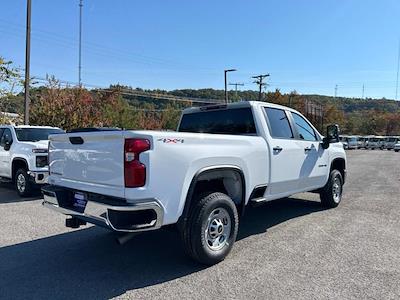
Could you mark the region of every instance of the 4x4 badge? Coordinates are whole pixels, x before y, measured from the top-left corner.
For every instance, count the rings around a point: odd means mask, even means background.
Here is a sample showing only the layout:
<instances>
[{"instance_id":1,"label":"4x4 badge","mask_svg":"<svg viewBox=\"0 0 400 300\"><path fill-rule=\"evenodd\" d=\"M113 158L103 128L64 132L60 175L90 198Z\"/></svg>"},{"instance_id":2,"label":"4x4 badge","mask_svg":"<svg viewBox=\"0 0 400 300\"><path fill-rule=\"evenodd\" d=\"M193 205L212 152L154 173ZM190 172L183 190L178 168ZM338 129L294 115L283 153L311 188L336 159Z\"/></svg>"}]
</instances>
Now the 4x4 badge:
<instances>
[{"instance_id":1,"label":"4x4 badge","mask_svg":"<svg viewBox=\"0 0 400 300\"><path fill-rule=\"evenodd\" d=\"M171 143L175 144L180 143L184 143L184 139L176 138L160 138L156 141L162 141L164 143Z\"/></svg>"}]
</instances>

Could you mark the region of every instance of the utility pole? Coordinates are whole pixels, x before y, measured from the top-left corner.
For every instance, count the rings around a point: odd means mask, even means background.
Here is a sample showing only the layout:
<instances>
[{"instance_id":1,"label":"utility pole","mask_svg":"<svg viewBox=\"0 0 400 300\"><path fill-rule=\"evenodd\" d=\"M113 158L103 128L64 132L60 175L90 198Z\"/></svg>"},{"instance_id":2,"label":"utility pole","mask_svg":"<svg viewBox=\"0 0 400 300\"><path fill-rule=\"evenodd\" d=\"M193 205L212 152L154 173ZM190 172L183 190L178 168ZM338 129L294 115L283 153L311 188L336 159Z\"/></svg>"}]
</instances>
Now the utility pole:
<instances>
[{"instance_id":1,"label":"utility pole","mask_svg":"<svg viewBox=\"0 0 400 300\"><path fill-rule=\"evenodd\" d=\"M338 86L337 84L335 85L334 98L338 97L337 96Z\"/></svg>"},{"instance_id":2,"label":"utility pole","mask_svg":"<svg viewBox=\"0 0 400 300\"><path fill-rule=\"evenodd\" d=\"M363 83L362 90L362 99L364 99L365 87L365 86Z\"/></svg>"},{"instance_id":3,"label":"utility pole","mask_svg":"<svg viewBox=\"0 0 400 300\"><path fill-rule=\"evenodd\" d=\"M29 125L29 116L30 100L29 96L30 72L30 44L31 22L31 0L27 0L27 8L26 29L26 43L25 64L25 85L24 106L25 109L24 114L24 124Z\"/></svg>"},{"instance_id":4,"label":"utility pole","mask_svg":"<svg viewBox=\"0 0 400 300\"><path fill-rule=\"evenodd\" d=\"M397 70L396 87L396 91L395 100L398 100L398 93L399 77L400 61L400 40L399 38L399 42L398 57Z\"/></svg>"},{"instance_id":5,"label":"utility pole","mask_svg":"<svg viewBox=\"0 0 400 300\"><path fill-rule=\"evenodd\" d=\"M271 76L269 75L271 74L267 74L263 75L254 76L251 78L257 79L253 82L256 83L258 86L259 84L259 101L261 101L262 97L262 87L267 85L267 84L263 82L264 78Z\"/></svg>"},{"instance_id":6,"label":"utility pole","mask_svg":"<svg viewBox=\"0 0 400 300\"><path fill-rule=\"evenodd\" d=\"M235 86L235 96L237 100L238 97L238 86L244 86L244 83L229 83L229 85L234 86Z\"/></svg>"},{"instance_id":7,"label":"utility pole","mask_svg":"<svg viewBox=\"0 0 400 300\"><path fill-rule=\"evenodd\" d=\"M227 84L227 73L229 72L233 72L237 70L235 69L228 69L224 70L224 81L225 89L224 87L225 97L225 101L226 105L228 103L228 99Z\"/></svg>"},{"instance_id":8,"label":"utility pole","mask_svg":"<svg viewBox=\"0 0 400 300\"><path fill-rule=\"evenodd\" d=\"M81 78L81 67L82 69L81 63L82 45L82 14L83 0L80 0L79 5L80 14L79 19L79 58L78 73L78 77L79 87L82 87Z\"/></svg>"}]
</instances>

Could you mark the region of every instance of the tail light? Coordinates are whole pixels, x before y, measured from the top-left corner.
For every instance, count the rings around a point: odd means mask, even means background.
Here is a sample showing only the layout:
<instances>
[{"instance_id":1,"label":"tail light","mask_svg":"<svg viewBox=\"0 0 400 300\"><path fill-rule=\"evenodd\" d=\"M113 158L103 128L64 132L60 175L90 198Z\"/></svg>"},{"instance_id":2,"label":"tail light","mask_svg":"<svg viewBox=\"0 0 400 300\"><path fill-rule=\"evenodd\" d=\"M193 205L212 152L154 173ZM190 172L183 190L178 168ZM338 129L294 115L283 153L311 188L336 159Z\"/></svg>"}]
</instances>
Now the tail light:
<instances>
[{"instance_id":1,"label":"tail light","mask_svg":"<svg viewBox=\"0 0 400 300\"><path fill-rule=\"evenodd\" d=\"M124 154L124 169L125 187L141 187L145 185L146 179L146 166L140 162L139 157L141 153L150 149L150 141L146 139L137 139L134 138L130 139L125 139Z\"/></svg>"}]
</instances>

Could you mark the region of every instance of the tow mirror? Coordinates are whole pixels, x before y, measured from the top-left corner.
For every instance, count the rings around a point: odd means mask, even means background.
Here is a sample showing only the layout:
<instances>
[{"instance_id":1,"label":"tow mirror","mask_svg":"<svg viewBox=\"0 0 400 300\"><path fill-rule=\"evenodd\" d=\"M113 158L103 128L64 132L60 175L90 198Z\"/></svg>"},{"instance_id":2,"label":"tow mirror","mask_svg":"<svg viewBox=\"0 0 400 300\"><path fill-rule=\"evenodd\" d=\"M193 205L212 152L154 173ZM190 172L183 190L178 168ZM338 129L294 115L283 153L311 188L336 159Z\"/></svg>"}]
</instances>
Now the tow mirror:
<instances>
[{"instance_id":1,"label":"tow mirror","mask_svg":"<svg viewBox=\"0 0 400 300\"><path fill-rule=\"evenodd\" d=\"M329 148L329 144L331 143L335 143L339 142L339 126L336 124L332 125L328 125L327 128L326 135L323 140L323 142L322 144L324 149L325 149Z\"/></svg>"},{"instance_id":2,"label":"tow mirror","mask_svg":"<svg viewBox=\"0 0 400 300\"><path fill-rule=\"evenodd\" d=\"M12 143L10 141L6 141L4 146L4 150L6 151L10 150L11 146Z\"/></svg>"}]
</instances>

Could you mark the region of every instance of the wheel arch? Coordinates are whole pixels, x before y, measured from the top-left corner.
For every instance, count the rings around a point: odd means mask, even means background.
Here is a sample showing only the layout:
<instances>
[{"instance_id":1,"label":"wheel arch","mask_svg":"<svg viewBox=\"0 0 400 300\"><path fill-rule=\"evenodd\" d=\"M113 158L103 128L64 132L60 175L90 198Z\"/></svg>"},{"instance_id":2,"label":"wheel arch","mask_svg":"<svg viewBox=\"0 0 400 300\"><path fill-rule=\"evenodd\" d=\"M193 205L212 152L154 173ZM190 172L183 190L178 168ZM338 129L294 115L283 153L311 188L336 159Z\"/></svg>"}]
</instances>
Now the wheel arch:
<instances>
[{"instance_id":1,"label":"wheel arch","mask_svg":"<svg viewBox=\"0 0 400 300\"><path fill-rule=\"evenodd\" d=\"M21 168L25 168L27 172L28 170L29 172L29 166L27 160L23 158L14 158L12 162L11 174L13 182L15 179L15 175L18 169Z\"/></svg>"},{"instance_id":2,"label":"wheel arch","mask_svg":"<svg viewBox=\"0 0 400 300\"><path fill-rule=\"evenodd\" d=\"M343 179L343 183L345 182L346 176L346 161L344 158L340 157L339 157L332 160L330 168L330 172L335 169L339 171L341 174Z\"/></svg>"},{"instance_id":3,"label":"wheel arch","mask_svg":"<svg viewBox=\"0 0 400 300\"><path fill-rule=\"evenodd\" d=\"M178 220L178 224L185 224L189 216L190 208L196 199L196 194L204 192L208 190L218 192L223 192L230 196L237 207L239 214L243 214L245 206L246 189L244 173L240 167L232 165L223 165L219 166L207 167L199 170L193 177L186 195L184 208L182 214Z\"/></svg>"}]
</instances>

